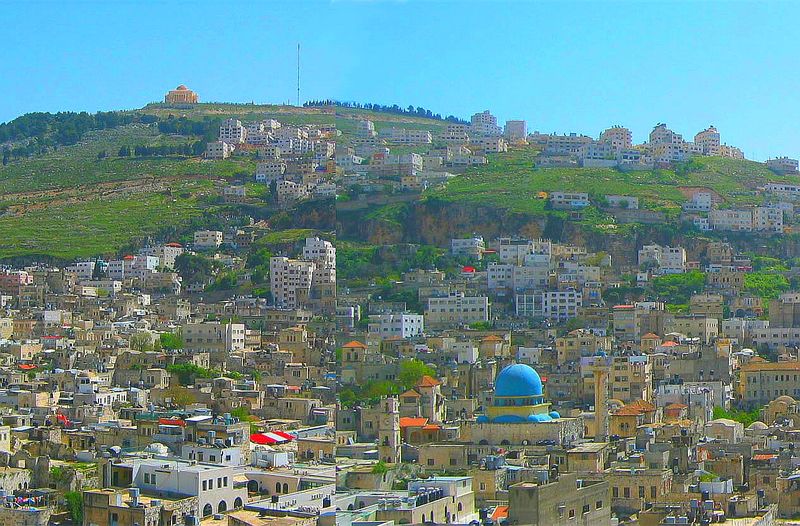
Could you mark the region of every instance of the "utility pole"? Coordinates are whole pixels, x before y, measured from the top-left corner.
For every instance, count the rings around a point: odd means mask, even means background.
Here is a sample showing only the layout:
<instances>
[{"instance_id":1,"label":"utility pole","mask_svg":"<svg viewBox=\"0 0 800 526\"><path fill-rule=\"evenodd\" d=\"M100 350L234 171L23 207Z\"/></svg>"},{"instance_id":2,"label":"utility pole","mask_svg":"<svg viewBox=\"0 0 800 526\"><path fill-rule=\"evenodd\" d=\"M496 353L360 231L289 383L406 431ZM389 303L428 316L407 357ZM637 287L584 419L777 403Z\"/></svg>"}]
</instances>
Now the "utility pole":
<instances>
[{"instance_id":1,"label":"utility pole","mask_svg":"<svg viewBox=\"0 0 800 526\"><path fill-rule=\"evenodd\" d=\"M297 106L300 107L300 42L297 45Z\"/></svg>"}]
</instances>

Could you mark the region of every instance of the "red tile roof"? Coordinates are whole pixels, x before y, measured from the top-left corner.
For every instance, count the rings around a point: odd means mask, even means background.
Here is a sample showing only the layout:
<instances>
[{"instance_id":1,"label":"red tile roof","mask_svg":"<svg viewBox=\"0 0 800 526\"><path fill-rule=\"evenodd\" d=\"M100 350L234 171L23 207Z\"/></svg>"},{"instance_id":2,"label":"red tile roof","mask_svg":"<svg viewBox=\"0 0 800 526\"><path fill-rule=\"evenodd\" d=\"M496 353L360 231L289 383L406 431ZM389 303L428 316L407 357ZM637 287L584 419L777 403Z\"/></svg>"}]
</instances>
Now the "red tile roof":
<instances>
[{"instance_id":1,"label":"red tile roof","mask_svg":"<svg viewBox=\"0 0 800 526\"><path fill-rule=\"evenodd\" d=\"M508 517L509 506L497 506L492 513L491 518L493 521L497 521L500 519Z\"/></svg>"},{"instance_id":2,"label":"red tile roof","mask_svg":"<svg viewBox=\"0 0 800 526\"><path fill-rule=\"evenodd\" d=\"M343 348L359 348L366 349L367 347L366 345L360 342L354 340L352 341L347 343L343 345Z\"/></svg>"},{"instance_id":3,"label":"red tile roof","mask_svg":"<svg viewBox=\"0 0 800 526\"><path fill-rule=\"evenodd\" d=\"M399 420L399 424L401 428L412 427L422 427L427 425L428 419L424 417L401 417Z\"/></svg>"},{"instance_id":4,"label":"red tile roof","mask_svg":"<svg viewBox=\"0 0 800 526\"><path fill-rule=\"evenodd\" d=\"M416 385L418 387L434 387L440 385L440 382L428 375L423 375Z\"/></svg>"}]
</instances>

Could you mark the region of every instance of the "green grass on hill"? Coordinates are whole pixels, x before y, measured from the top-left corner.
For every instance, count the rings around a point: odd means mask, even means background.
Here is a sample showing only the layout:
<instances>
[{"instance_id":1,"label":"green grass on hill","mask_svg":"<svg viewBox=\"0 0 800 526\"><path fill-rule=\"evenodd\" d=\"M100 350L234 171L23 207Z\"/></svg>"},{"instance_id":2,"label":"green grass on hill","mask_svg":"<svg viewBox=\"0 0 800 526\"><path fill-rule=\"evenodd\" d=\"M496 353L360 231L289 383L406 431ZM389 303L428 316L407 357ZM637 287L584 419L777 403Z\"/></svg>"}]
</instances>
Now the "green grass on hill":
<instances>
[{"instance_id":1,"label":"green grass on hill","mask_svg":"<svg viewBox=\"0 0 800 526\"><path fill-rule=\"evenodd\" d=\"M286 230L282 230L270 232L256 239L255 245L261 247L265 247L292 243L303 240L308 237L312 237L318 234L314 229L288 229Z\"/></svg>"},{"instance_id":2,"label":"green grass on hill","mask_svg":"<svg viewBox=\"0 0 800 526\"><path fill-rule=\"evenodd\" d=\"M546 214L546 201L535 197L538 192L577 191L600 195L615 194L637 196L642 208L677 212L686 199L678 187L708 187L719 193L730 206L758 203L761 199L756 192L756 187L770 181L791 181L788 177L778 176L760 163L720 158L697 158L672 170L623 171L607 168L535 168L537 153L532 147L503 154L492 155L488 165L471 168L465 173L450 180L445 187L431 190L425 195L448 201L487 204L533 215Z\"/></svg>"},{"instance_id":3,"label":"green grass on hill","mask_svg":"<svg viewBox=\"0 0 800 526\"><path fill-rule=\"evenodd\" d=\"M183 224L202 213L194 197L172 197L162 194L143 194L136 197L106 200L99 199L59 206L53 205L17 216L0 217L0 259L24 256L48 256L69 260L101 254L112 254L135 239L158 233L162 228ZM186 183L184 190L196 190L200 183Z\"/></svg>"},{"instance_id":4,"label":"green grass on hill","mask_svg":"<svg viewBox=\"0 0 800 526\"><path fill-rule=\"evenodd\" d=\"M84 186L107 182L172 177L229 177L240 172L255 172L255 162L242 157L223 161L203 161L198 158L179 157L117 157L120 146L153 145L186 142L186 138L160 135L156 128L140 125L134 125L91 133L78 144L61 148L48 154L14 162L6 166L0 166L0 185L5 193L27 192ZM98 160L97 155L102 150L107 151L108 158Z\"/></svg>"}]
</instances>

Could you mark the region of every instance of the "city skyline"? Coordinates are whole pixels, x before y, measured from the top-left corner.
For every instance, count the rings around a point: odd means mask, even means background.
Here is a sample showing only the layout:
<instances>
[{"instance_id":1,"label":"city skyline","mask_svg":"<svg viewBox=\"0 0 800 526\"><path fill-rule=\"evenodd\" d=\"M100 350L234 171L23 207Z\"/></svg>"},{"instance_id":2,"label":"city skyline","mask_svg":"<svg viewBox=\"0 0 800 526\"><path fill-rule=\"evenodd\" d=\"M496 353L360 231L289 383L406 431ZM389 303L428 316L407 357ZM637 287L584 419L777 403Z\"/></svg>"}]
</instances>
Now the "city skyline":
<instances>
[{"instance_id":1,"label":"city skyline","mask_svg":"<svg viewBox=\"0 0 800 526\"><path fill-rule=\"evenodd\" d=\"M635 143L642 142L655 123L663 122L687 137L713 124L720 130L723 142L741 147L749 158L762 161L773 156L797 156L800 148L792 133L792 123L800 112L791 95L800 75L789 69L776 73L798 50L783 38L799 8L791 4L715 3L519 3L511 9L493 9L491 4L469 3L454 11L449 3L332 2L240 7L215 19L213 2L201 2L189 10L168 4L147 5L83 2L66 7L55 3L12 3L19 22L9 29L9 73L0 80L0 122L33 111L98 111L140 107L181 83L200 93L201 101L283 103L296 101L296 45L302 44L301 100L329 99L418 106L463 118L488 108L501 120L525 119L531 131L597 135L606 127L620 123L633 131ZM436 42L454 42L452 50ZM484 35L495 35L487 45Z\"/></svg>"}]
</instances>

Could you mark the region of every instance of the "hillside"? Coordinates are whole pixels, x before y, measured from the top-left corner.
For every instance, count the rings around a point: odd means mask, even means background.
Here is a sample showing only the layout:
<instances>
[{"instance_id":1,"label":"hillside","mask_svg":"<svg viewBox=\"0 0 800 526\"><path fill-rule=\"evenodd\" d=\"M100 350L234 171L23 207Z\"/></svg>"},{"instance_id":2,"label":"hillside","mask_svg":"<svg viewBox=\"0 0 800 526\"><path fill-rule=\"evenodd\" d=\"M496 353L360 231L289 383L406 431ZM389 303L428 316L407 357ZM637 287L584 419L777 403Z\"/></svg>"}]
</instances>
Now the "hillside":
<instances>
[{"instance_id":1,"label":"hillside","mask_svg":"<svg viewBox=\"0 0 800 526\"><path fill-rule=\"evenodd\" d=\"M536 166L538 152L532 148L523 148L490 156L489 164L468 169L465 173L452 179L443 187L428 191L425 196L448 202L471 203L494 206L536 216L565 213L548 211L546 199L537 198L538 192L567 191L586 192L600 196L610 194L636 196L640 201L640 208L663 211L673 217L679 213L681 205L692 188L708 188L720 195L724 201L723 206L760 203L762 199L756 192L757 187L771 181L791 181L791 178L777 175L759 162L713 157L698 157L671 170L648 170L626 171L609 168L550 167L540 168Z\"/></svg>"},{"instance_id":2,"label":"hillside","mask_svg":"<svg viewBox=\"0 0 800 526\"><path fill-rule=\"evenodd\" d=\"M153 103L140 109L118 112L119 119L110 118L111 113L103 114L103 129L91 129L90 116L78 115L74 118L81 126L48 127L42 113L23 120L21 126L6 127L15 140L0 146L0 150L18 148L22 153L0 168L0 260L17 257L71 259L115 252L148 236L179 235L191 226L216 224L219 213L236 214L235 206L219 207L218 197L224 184L231 181L248 182L257 164L251 155L223 161L204 161L197 151L185 152L214 136L221 120L232 117L246 121L273 118L287 124L334 124L342 131L341 142L348 143L359 119L374 118L377 129L391 126L422 127L434 130L447 124L443 121L350 108L299 108L291 106L211 103L197 105L189 109L177 109ZM120 148L151 147L171 147L181 154L145 156L120 156ZM250 195L263 198L269 189L247 182ZM67 118L59 114L48 119L62 123ZM181 134L161 132L173 128L181 130ZM269 209L258 211L269 216ZM45 152L30 155L30 150Z\"/></svg>"}]
</instances>

